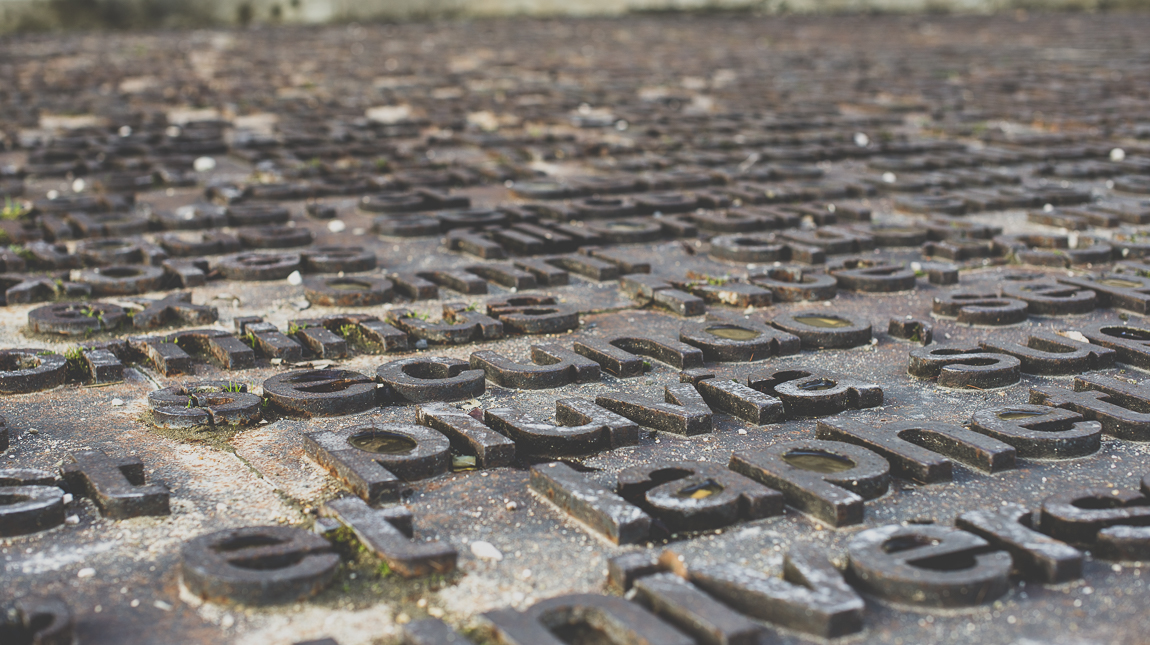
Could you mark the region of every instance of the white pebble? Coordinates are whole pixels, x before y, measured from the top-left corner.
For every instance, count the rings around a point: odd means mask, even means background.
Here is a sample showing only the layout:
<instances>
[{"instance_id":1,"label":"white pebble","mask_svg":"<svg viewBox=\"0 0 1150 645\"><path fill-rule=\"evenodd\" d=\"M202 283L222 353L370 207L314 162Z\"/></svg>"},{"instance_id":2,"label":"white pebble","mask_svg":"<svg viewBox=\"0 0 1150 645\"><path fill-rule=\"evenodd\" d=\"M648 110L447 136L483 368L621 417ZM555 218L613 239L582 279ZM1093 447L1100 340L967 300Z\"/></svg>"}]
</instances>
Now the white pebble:
<instances>
[{"instance_id":1,"label":"white pebble","mask_svg":"<svg viewBox=\"0 0 1150 645\"><path fill-rule=\"evenodd\" d=\"M513 501L508 501L505 506L507 510L512 511L517 510L518 506L517 502Z\"/></svg>"},{"instance_id":2,"label":"white pebble","mask_svg":"<svg viewBox=\"0 0 1150 645\"><path fill-rule=\"evenodd\" d=\"M69 493L65 493L62 497L62 502L65 504L71 504L74 498L73 495Z\"/></svg>"},{"instance_id":3,"label":"white pebble","mask_svg":"<svg viewBox=\"0 0 1150 645\"><path fill-rule=\"evenodd\" d=\"M86 183L84 179L77 178L72 182L71 187L72 191L76 193L83 192L86 187Z\"/></svg>"},{"instance_id":4,"label":"white pebble","mask_svg":"<svg viewBox=\"0 0 1150 645\"><path fill-rule=\"evenodd\" d=\"M1090 343L1089 339L1085 335L1078 331L1073 330L1071 331L1062 332L1061 336L1062 335L1074 340L1084 343Z\"/></svg>"},{"instance_id":5,"label":"white pebble","mask_svg":"<svg viewBox=\"0 0 1150 645\"><path fill-rule=\"evenodd\" d=\"M77 576L80 578L86 578L93 577L96 573L95 568L84 568L78 571Z\"/></svg>"},{"instance_id":6,"label":"white pebble","mask_svg":"<svg viewBox=\"0 0 1150 645\"><path fill-rule=\"evenodd\" d=\"M744 429L738 429L737 432L737 434L742 435L747 435L747 431Z\"/></svg>"},{"instance_id":7,"label":"white pebble","mask_svg":"<svg viewBox=\"0 0 1150 645\"><path fill-rule=\"evenodd\" d=\"M120 137L129 137L133 132L132 128L126 125L119 128L118 133Z\"/></svg>"},{"instance_id":8,"label":"white pebble","mask_svg":"<svg viewBox=\"0 0 1150 645\"><path fill-rule=\"evenodd\" d=\"M55 190L50 190L46 192L46 197L50 200L56 200L59 196L59 192Z\"/></svg>"},{"instance_id":9,"label":"white pebble","mask_svg":"<svg viewBox=\"0 0 1150 645\"><path fill-rule=\"evenodd\" d=\"M1126 152L1121 148L1114 148L1109 152L1109 157L1112 162L1119 162L1124 161L1126 157Z\"/></svg>"},{"instance_id":10,"label":"white pebble","mask_svg":"<svg viewBox=\"0 0 1150 645\"><path fill-rule=\"evenodd\" d=\"M171 611L172 605L164 601L160 600L155 600L153 606L164 611Z\"/></svg>"},{"instance_id":11,"label":"white pebble","mask_svg":"<svg viewBox=\"0 0 1150 645\"><path fill-rule=\"evenodd\" d=\"M858 132L854 134L853 140L856 146L861 147L866 147L869 145L870 141L869 137L864 133Z\"/></svg>"},{"instance_id":12,"label":"white pebble","mask_svg":"<svg viewBox=\"0 0 1150 645\"><path fill-rule=\"evenodd\" d=\"M892 172L883 172L882 178L883 182L891 184L896 183L898 177Z\"/></svg>"},{"instance_id":13,"label":"white pebble","mask_svg":"<svg viewBox=\"0 0 1150 645\"><path fill-rule=\"evenodd\" d=\"M488 542L484 541L473 541L470 546L472 553L478 558L486 560L500 561L503 559L503 555L495 546Z\"/></svg>"},{"instance_id":14,"label":"white pebble","mask_svg":"<svg viewBox=\"0 0 1150 645\"><path fill-rule=\"evenodd\" d=\"M117 407L122 406L124 405L124 401L119 398L115 398L111 401L111 405Z\"/></svg>"},{"instance_id":15,"label":"white pebble","mask_svg":"<svg viewBox=\"0 0 1150 645\"><path fill-rule=\"evenodd\" d=\"M342 221L337 219L329 222L328 227L329 231L336 233L343 232L346 228L346 224Z\"/></svg>"},{"instance_id":16,"label":"white pebble","mask_svg":"<svg viewBox=\"0 0 1150 645\"><path fill-rule=\"evenodd\" d=\"M65 523L68 525L78 525L79 521L79 517L76 515L70 515L65 518Z\"/></svg>"},{"instance_id":17,"label":"white pebble","mask_svg":"<svg viewBox=\"0 0 1150 645\"><path fill-rule=\"evenodd\" d=\"M220 626L226 629L234 625L235 621L233 617L229 614L225 614L220 621Z\"/></svg>"},{"instance_id":18,"label":"white pebble","mask_svg":"<svg viewBox=\"0 0 1150 645\"><path fill-rule=\"evenodd\" d=\"M193 164L194 170L198 172L207 172L213 170L216 166L216 162L214 158L206 156L196 158Z\"/></svg>"},{"instance_id":19,"label":"white pebble","mask_svg":"<svg viewBox=\"0 0 1150 645\"><path fill-rule=\"evenodd\" d=\"M287 282L292 285L295 286L302 284L302 277L299 271L293 271L287 278Z\"/></svg>"}]
</instances>

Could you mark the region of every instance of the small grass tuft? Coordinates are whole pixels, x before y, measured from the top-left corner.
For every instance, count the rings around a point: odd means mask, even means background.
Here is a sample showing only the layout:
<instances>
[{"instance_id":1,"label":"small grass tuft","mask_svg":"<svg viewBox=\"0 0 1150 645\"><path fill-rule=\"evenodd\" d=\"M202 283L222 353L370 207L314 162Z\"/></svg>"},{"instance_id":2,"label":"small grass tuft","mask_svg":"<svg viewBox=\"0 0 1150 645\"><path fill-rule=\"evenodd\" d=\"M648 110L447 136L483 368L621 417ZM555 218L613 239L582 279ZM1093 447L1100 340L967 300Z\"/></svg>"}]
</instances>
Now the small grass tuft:
<instances>
[{"instance_id":1,"label":"small grass tuft","mask_svg":"<svg viewBox=\"0 0 1150 645\"><path fill-rule=\"evenodd\" d=\"M28 210L21 202L14 200L9 197L5 197L3 206L0 210L0 219L11 221L21 219L27 214Z\"/></svg>"}]
</instances>

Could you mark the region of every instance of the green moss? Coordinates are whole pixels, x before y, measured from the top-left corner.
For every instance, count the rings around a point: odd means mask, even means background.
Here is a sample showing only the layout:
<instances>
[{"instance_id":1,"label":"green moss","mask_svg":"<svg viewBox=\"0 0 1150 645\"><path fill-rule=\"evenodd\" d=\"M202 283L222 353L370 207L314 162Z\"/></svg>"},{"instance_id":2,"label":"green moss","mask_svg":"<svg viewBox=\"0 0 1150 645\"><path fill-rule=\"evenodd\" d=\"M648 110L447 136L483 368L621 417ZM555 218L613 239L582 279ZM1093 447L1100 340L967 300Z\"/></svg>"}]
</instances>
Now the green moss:
<instances>
[{"instance_id":1,"label":"green moss","mask_svg":"<svg viewBox=\"0 0 1150 645\"><path fill-rule=\"evenodd\" d=\"M328 532L325 536L332 544L335 549L343 558L353 560L370 553L367 549L359 540L352 529L346 526L340 526L338 529Z\"/></svg>"},{"instance_id":2,"label":"green moss","mask_svg":"<svg viewBox=\"0 0 1150 645\"><path fill-rule=\"evenodd\" d=\"M350 567L360 569L365 565L371 569L377 577L381 579L390 576L392 572L389 565L364 546L352 529L346 526L342 526L324 535L332 544L335 550Z\"/></svg>"}]
</instances>

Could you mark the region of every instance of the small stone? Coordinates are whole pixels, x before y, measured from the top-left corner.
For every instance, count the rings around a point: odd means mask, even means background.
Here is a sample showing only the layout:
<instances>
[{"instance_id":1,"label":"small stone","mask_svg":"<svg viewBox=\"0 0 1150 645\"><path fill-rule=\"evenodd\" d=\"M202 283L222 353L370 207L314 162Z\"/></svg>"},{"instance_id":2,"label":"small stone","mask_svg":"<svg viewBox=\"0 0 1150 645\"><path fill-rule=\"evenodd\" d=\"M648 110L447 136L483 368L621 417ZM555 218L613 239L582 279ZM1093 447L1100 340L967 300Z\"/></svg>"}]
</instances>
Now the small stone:
<instances>
[{"instance_id":1,"label":"small stone","mask_svg":"<svg viewBox=\"0 0 1150 645\"><path fill-rule=\"evenodd\" d=\"M65 523L68 525L79 525L79 517L76 515L70 515L65 518Z\"/></svg>"},{"instance_id":2,"label":"small stone","mask_svg":"<svg viewBox=\"0 0 1150 645\"><path fill-rule=\"evenodd\" d=\"M426 339L419 339L415 344L415 348L423 350L428 348L428 343Z\"/></svg>"},{"instance_id":3,"label":"small stone","mask_svg":"<svg viewBox=\"0 0 1150 645\"><path fill-rule=\"evenodd\" d=\"M1090 341L1080 331L1069 331L1063 332L1060 334L1073 340L1085 343L1087 343Z\"/></svg>"},{"instance_id":4,"label":"small stone","mask_svg":"<svg viewBox=\"0 0 1150 645\"><path fill-rule=\"evenodd\" d=\"M293 271L287 278L287 282L292 285L295 286L302 284L303 279L299 271Z\"/></svg>"},{"instance_id":5,"label":"small stone","mask_svg":"<svg viewBox=\"0 0 1150 645\"><path fill-rule=\"evenodd\" d=\"M747 433L746 429L744 429L740 428L739 430L738 428L737 434L742 435L746 435Z\"/></svg>"},{"instance_id":6,"label":"small stone","mask_svg":"<svg viewBox=\"0 0 1150 645\"><path fill-rule=\"evenodd\" d=\"M86 578L93 577L96 573L95 568L86 567L88 568L83 568L78 571L77 577L82 578Z\"/></svg>"},{"instance_id":7,"label":"small stone","mask_svg":"<svg viewBox=\"0 0 1150 645\"><path fill-rule=\"evenodd\" d=\"M517 510L518 506L517 502L513 501L508 501L505 506L507 510L512 511Z\"/></svg>"},{"instance_id":8,"label":"small stone","mask_svg":"<svg viewBox=\"0 0 1150 645\"><path fill-rule=\"evenodd\" d=\"M62 501L65 505L69 504L73 501L74 497L73 495L69 493L65 493L62 497Z\"/></svg>"},{"instance_id":9,"label":"small stone","mask_svg":"<svg viewBox=\"0 0 1150 645\"><path fill-rule=\"evenodd\" d=\"M141 602L137 599L133 599L129 604L130 606L134 608L139 606Z\"/></svg>"},{"instance_id":10,"label":"small stone","mask_svg":"<svg viewBox=\"0 0 1150 645\"><path fill-rule=\"evenodd\" d=\"M429 607L427 610L428 615L432 616L434 618L442 618L445 614L444 610L438 607Z\"/></svg>"},{"instance_id":11,"label":"small stone","mask_svg":"<svg viewBox=\"0 0 1150 645\"><path fill-rule=\"evenodd\" d=\"M124 405L124 401L119 398L115 398L111 401L111 405L117 407L122 406Z\"/></svg>"},{"instance_id":12,"label":"small stone","mask_svg":"<svg viewBox=\"0 0 1150 645\"><path fill-rule=\"evenodd\" d=\"M29 428L28 433L33 435L37 435L39 434L39 430L34 428Z\"/></svg>"},{"instance_id":13,"label":"small stone","mask_svg":"<svg viewBox=\"0 0 1150 645\"><path fill-rule=\"evenodd\" d=\"M172 611L172 605L162 600L157 600L153 602L153 606L161 610L166 611Z\"/></svg>"},{"instance_id":14,"label":"small stone","mask_svg":"<svg viewBox=\"0 0 1150 645\"><path fill-rule=\"evenodd\" d=\"M343 221L339 220L333 220L327 225L330 232L337 233L341 232L346 229L346 225Z\"/></svg>"},{"instance_id":15,"label":"small stone","mask_svg":"<svg viewBox=\"0 0 1150 645\"><path fill-rule=\"evenodd\" d=\"M472 553L477 557L484 560L500 561L503 559L503 555L495 546L488 542L484 541L473 541L470 546Z\"/></svg>"},{"instance_id":16,"label":"small stone","mask_svg":"<svg viewBox=\"0 0 1150 645\"><path fill-rule=\"evenodd\" d=\"M1112 162L1121 162L1125 160L1126 156L1125 151L1121 148L1114 148L1109 152L1109 157Z\"/></svg>"},{"instance_id":17,"label":"small stone","mask_svg":"<svg viewBox=\"0 0 1150 645\"><path fill-rule=\"evenodd\" d=\"M196 172L207 172L215 169L216 165L215 158L204 156L196 159L193 163L193 167Z\"/></svg>"}]
</instances>

